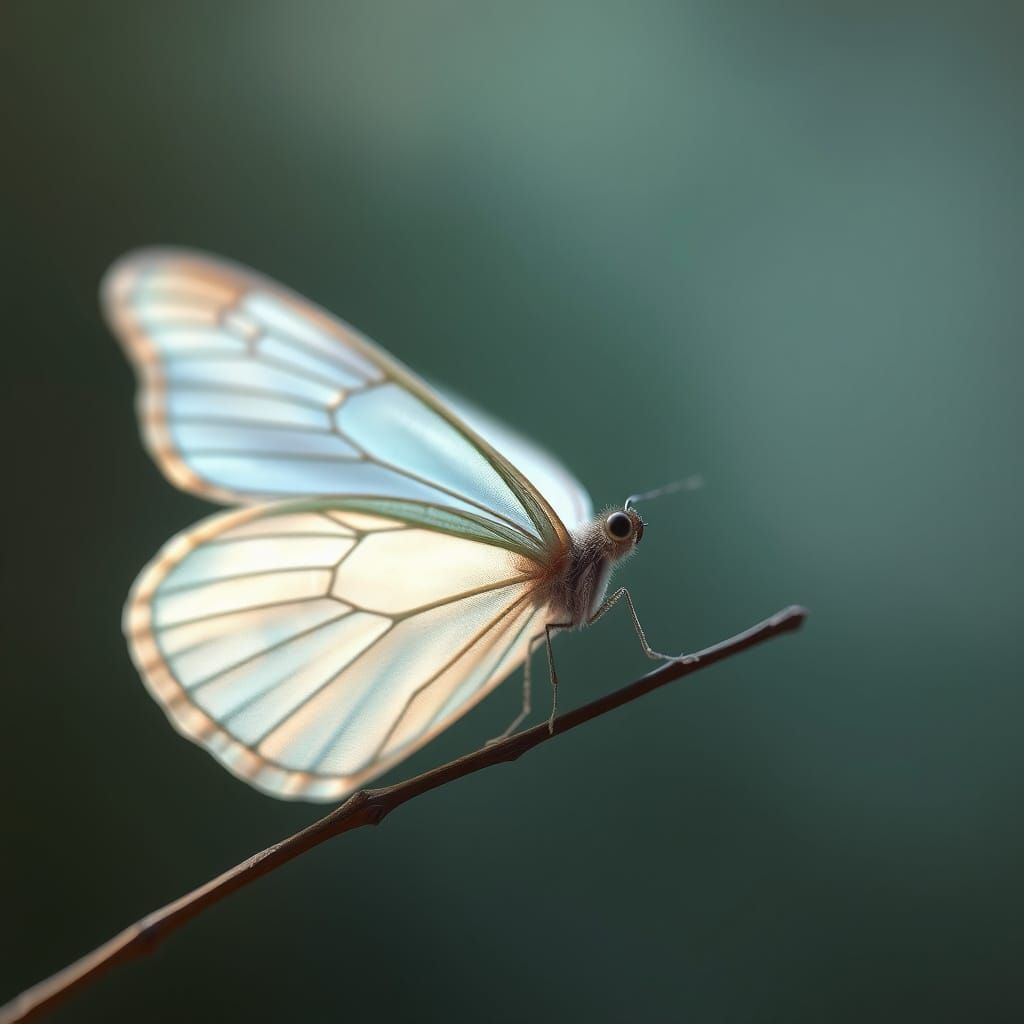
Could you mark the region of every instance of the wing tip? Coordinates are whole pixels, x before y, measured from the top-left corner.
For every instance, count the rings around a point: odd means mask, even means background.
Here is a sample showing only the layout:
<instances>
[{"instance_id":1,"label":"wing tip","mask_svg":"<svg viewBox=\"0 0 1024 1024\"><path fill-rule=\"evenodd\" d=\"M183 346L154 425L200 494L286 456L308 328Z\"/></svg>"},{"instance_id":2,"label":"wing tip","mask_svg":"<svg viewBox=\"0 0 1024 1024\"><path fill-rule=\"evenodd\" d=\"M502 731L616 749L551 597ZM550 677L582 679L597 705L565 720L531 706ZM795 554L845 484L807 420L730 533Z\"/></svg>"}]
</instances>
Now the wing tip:
<instances>
[{"instance_id":1,"label":"wing tip","mask_svg":"<svg viewBox=\"0 0 1024 1024\"><path fill-rule=\"evenodd\" d=\"M124 252L114 260L100 278L98 290L100 306L112 328L117 322L111 314L122 299L125 291L145 267L160 263L185 260L210 265L223 266L223 261L216 260L208 254L198 250L170 245L153 244L137 247Z\"/></svg>"}]
</instances>

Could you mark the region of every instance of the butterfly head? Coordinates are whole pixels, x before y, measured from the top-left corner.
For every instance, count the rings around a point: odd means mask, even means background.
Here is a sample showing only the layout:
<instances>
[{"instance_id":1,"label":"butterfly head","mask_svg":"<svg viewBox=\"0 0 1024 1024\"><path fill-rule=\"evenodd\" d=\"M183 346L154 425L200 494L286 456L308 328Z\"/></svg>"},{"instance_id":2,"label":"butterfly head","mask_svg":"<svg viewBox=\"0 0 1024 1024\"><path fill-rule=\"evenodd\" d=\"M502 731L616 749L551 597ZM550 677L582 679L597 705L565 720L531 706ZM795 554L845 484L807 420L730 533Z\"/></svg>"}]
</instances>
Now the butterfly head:
<instances>
[{"instance_id":1,"label":"butterfly head","mask_svg":"<svg viewBox=\"0 0 1024 1024\"><path fill-rule=\"evenodd\" d=\"M620 557L629 552L638 545L643 536L645 524L635 509L630 508L628 502L624 508L612 510L605 515L602 526L604 534L616 557Z\"/></svg>"},{"instance_id":2,"label":"butterfly head","mask_svg":"<svg viewBox=\"0 0 1024 1024\"><path fill-rule=\"evenodd\" d=\"M637 502L644 501L679 491L696 489L702 486L702 478L694 476L684 480L676 481L653 490L631 496L626 500L622 509L609 510L600 517L605 542L610 546L609 554L616 560L630 553L641 542L646 524L634 507Z\"/></svg>"}]
</instances>

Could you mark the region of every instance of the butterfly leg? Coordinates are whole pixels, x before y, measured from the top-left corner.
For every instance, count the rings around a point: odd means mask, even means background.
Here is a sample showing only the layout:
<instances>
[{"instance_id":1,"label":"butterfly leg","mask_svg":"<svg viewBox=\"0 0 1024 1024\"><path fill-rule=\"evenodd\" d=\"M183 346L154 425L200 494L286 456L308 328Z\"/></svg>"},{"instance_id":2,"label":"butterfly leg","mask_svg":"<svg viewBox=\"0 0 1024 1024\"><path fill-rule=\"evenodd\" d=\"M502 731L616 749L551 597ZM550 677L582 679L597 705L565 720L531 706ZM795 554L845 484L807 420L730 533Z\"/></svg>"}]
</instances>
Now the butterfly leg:
<instances>
[{"instance_id":1,"label":"butterfly leg","mask_svg":"<svg viewBox=\"0 0 1024 1024\"><path fill-rule=\"evenodd\" d=\"M552 707L548 722L549 735L554 733L554 722L557 712L557 694L558 680L551 640L552 635L554 631L570 629L574 627L570 621L566 623L549 623L545 625L544 635L546 640L549 672L552 689Z\"/></svg>"},{"instance_id":2,"label":"butterfly leg","mask_svg":"<svg viewBox=\"0 0 1024 1024\"><path fill-rule=\"evenodd\" d=\"M692 663L698 660L695 655L669 655L653 650L648 642L634 605L631 595L626 587L621 587L606 599L588 621L588 625L594 624L624 598L630 613L635 630L645 655L653 660L670 661L679 661L685 663Z\"/></svg>"},{"instance_id":3,"label":"butterfly leg","mask_svg":"<svg viewBox=\"0 0 1024 1024\"><path fill-rule=\"evenodd\" d=\"M499 742L512 734L529 714L531 710L531 703L532 683L531 668L532 656L535 650L535 645L544 637L544 633L539 633L530 638L526 658L524 662L523 673L523 698L522 707L518 715L501 734L488 740L485 745L490 745Z\"/></svg>"}]
</instances>

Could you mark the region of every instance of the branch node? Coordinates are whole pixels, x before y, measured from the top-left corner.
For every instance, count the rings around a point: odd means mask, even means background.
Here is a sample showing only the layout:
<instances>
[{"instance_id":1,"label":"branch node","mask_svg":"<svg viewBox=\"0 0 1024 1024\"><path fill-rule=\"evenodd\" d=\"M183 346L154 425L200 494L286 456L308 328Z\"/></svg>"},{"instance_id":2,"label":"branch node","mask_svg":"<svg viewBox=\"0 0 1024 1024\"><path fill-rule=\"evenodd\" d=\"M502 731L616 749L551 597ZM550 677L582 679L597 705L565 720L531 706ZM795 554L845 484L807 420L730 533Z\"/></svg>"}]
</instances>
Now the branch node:
<instances>
[{"instance_id":1,"label":"branch node","mask_svg":"<svg viewBox=\"0 0 1024 1024\"><path fill-rule=\"evenodd\" d=\"M392 808L386 805L378 799L374 799L368 804L364 816L368 824L373 826L377 826L381 824Z\"/></svg>"}]
</instances>

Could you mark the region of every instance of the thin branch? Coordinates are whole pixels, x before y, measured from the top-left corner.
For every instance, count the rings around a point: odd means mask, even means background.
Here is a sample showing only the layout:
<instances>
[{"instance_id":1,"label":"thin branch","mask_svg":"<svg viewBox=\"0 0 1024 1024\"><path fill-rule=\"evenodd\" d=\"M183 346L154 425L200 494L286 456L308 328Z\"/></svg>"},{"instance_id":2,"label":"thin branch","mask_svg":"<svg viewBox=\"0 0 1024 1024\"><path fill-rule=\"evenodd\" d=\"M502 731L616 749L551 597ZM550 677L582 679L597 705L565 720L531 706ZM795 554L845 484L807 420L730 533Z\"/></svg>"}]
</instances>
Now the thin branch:
<instances>
[{"instance_id":1,"label":"thin branch","mask_svg":"<svg viewBox=\"0 0 1024 1024\"><path fill-rule=\"evenodd\" d=\"M792 605L746 631L699 652L693 661L669 663L634 682L556 718L551 732L546 723L503 739L418 776L387 787L359 791L321 819L288 838L265 849L180 898L151 913L77 961L14 998L0 1010L0 1024L12 1024L34 1018L123 961L151 952L169 935L221 899L333 837L363 826L378 824L395 808L422 794L493 765L514 761L532 748L672 682L783 633L799 629L806 617L805 609Z\"/></svg>"}]
</instances>

